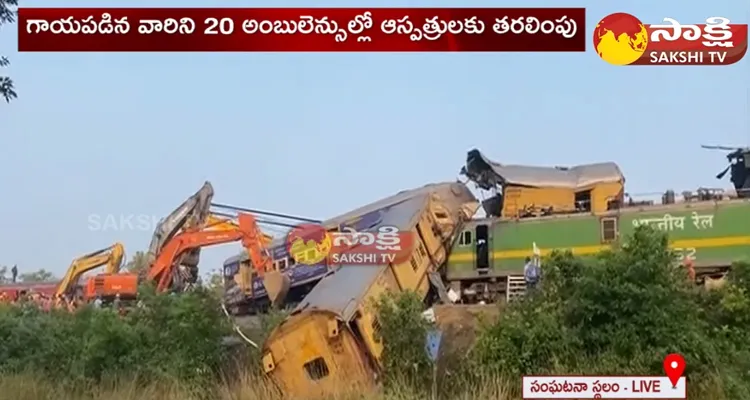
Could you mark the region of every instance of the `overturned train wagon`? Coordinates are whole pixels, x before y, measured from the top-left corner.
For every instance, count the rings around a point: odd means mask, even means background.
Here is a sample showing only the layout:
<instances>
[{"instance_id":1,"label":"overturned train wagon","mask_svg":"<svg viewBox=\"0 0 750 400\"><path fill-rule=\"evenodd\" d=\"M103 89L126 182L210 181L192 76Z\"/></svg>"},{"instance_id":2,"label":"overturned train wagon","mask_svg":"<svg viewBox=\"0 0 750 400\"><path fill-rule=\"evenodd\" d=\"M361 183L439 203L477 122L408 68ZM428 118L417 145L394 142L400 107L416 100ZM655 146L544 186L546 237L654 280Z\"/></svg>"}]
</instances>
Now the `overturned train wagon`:
<instances>
[{"instance_id":1,"label":"overturned train wagon","mask_svg":"<svg viewBox=\"0 0 750 400\"><path fill-rule=\"evenodd\" d=\"M285 393L292 396L333 393L342 388L370 387L376 383L381 364L382 345L378 338L379 325L373 304L385 292L415 291L424 298L433 293L429 275L437 270L446 260L450 246L456 233L475 211L478 205L474 197L462 183L448 183L427 186L412 191L400 201L382 208L380 221L373 229L383 226L394 226L403 232L411 232L414 241L409 257L402 262L383 265L340 265L317 284L287 319L272 332L263 348L263 369Z\"/></svg>"},{"instance_id":2,"label":"overturned train wagon","mask_svg":"<svg viewBox=\"0 0 750 400\"><path fill-rule=\"evenodd\" d=\"M447 209L455 209L461 204L466 204L468 214L477 208L475 200L465 186L459 183L437 183L426 185L417 189L405 190L355 209L344 214L323 221L321 225L331 232L344 230L350 228L358 232L364 232L383 225L384 210L389 207L429 193L439 196ZM290 254L286 238L276 238L269 246L275 269L287 275L290 283L290 288L284 300L284 305L293 307L300 303L318 282L329 273L329 266L325 260L312 265L297 263ZM234 315L252 314L266 311L270 304L263 278L254 276L252 295L245 293L240 289L242 278L239 273L242 265L249 266L250 261L246 250L224 261L223 266L225 301L230 313ZM437 210L437 217L447 213Z\"/></svg>"}]
</instances>

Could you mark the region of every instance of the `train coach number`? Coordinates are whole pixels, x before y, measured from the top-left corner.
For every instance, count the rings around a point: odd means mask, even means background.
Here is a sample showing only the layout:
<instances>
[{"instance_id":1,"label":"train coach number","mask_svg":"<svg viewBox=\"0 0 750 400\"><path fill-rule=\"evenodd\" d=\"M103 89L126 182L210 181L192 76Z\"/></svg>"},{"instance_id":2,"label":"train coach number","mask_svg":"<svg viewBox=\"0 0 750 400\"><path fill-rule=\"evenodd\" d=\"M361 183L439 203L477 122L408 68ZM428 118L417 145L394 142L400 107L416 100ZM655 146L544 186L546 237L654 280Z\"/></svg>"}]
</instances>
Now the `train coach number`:
<instances>
[{"instance_id":1,"label":"train coach number","mask_svg":"<svg viewBox=\"0 0 750 400\"><path fill-rule=\"evenodd\" d=\"M696 259L696 248L692 247L688 248L674 248L673 250L676 254L678 259L681 260L686 260L684 259L695 261Z\"/></svg>"}]
</instances>

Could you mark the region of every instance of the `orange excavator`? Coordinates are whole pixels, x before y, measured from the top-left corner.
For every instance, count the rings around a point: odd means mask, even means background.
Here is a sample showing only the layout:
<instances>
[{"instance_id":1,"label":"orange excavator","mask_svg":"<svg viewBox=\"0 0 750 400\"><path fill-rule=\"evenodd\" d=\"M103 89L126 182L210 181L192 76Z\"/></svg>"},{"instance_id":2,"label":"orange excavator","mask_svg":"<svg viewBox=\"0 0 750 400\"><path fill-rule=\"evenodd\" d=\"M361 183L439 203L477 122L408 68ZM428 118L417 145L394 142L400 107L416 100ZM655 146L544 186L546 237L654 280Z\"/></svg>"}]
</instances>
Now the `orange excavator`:
<instances>
[{"instance_id":1,"label":"orange excavator","mask_svg":"<svg viewBox=\"0 0 750 400\"><path fill-rule=\"evenodd\" d=\"M116 243L111 246L82 256L77 258L72 262L65 275L56 288L55 296L68 295L74 295L81 276L85 273L101 266L106 265L106 274L115 274L119 272L125 257L124 246L120 243Z\"/></svg>"},{"instance_id":2,"label":"orange excavator","mask_svg":"<svg viewBox=\"0 0 750 400\"><path fill-rule=\"evenodd\" d=\"M252 282L254 275L266 273L266 288L273 303L276 298L283 299L289 286L289 280L287 276L274 270L273 263L266 246L272 238L263 234L258 226L258 222L252 214L239 214L238 222L220 213L212 214L211 209L214 190L210 182L205 182L202 187L158 223L147 253L148 270L140 274L100 274L88 280L85 293L88 300L98 296L111 298L119 294L121 299L135 297L137 292L138 283L145 280L156 281L158 291L172 290L179 291L185 290L197 281L200 249L205 246L241 241L249 254L253 265L246 265L240 273L242 283L239 285L246 294L252 294Z\"/></svg>"},{"instance_id":3,"label":"orange excavator","mask_svg":"<svg viewBox=\"0 0 750 400\"><path fill-rule=\"evenodd\" d=\"M157 291L167 291L171 286L174 275L175 264L174 260L187 251L207 246L232 242L240 240L252 259L255 271L260 275L273 270L272 260L264 244L264 236L257 224L255 217L250 214L240 214L236 225L228 223L221 229L212 229L208 226L199 230L187 231L177 235L163 247L156 260L148 271L147 279L157 282ZM222 225L226 221L220 221Z\"/></svg>"},{"instance_id":4,"label":"orange excavator","mask_svg":"<svg viewBox=\"0 0 750 400\"><path fill-rule=\"evenodd\" d=\"M146 257L148 265L153 265L162 248L176 235L184 229L193 228L204 224L209 212L210 204L214 194L214 190L210 182L205 182L199 190L188 198L157 224ZM120 274L107 273L94 276L87 281L84 290L84 298L89 301L96 297L107 299L114 298L117 294L122 298L130 298L136 296L138 283L144 277L131 274ZM189 252L183 253L175 263L196 272L200 249L196 248Z\"/></svg>"},{"instance_id":5,"label":"orange excavator","mask_svg":"<svg viewBox=\"0 0 750 400\"><path fill-rule=\"evenodd\" d=\"M254 216L250 214L240 213L236 222L217 218L210 219L215 224L186 229L175 235L163 245L145 275L146 280L156 282L158 292L164 292L174 288L174 281L179 272L178 260L185 254L203 247L240 241L247 251L252 264L241 273L243 290L252 294L252 280L254 276L262 276L274 283L267 288L273 300L283 298L288 287L288 278L274 269L272 260L265 245L266 237L261 231ZM132 298L136 297L139 278L137 274L101 274L89 280L86 289L86 298L99 297L110 298L118 294L123 298Z\"/></svg>"}]
</instances>

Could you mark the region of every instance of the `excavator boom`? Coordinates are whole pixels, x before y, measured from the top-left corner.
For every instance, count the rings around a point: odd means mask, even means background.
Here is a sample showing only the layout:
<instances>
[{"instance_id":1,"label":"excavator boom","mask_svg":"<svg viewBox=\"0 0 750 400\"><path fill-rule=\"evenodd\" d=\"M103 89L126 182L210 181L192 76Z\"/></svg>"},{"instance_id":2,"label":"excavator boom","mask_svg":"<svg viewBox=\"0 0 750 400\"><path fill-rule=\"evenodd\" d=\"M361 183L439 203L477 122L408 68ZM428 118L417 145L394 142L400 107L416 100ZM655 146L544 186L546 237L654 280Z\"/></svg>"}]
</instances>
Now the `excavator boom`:
<instances>
[{"instance_id":1,"label":"excavator boom","mask_svg":"<svg viewBox=\"0 0 750 400\"><path fill-rule=\"evenodd\" d=\"M157 291L165 291L171 286L176 266L175 260L188 251L207 246L232 242L240 240L245 248L252 254L262 254L263 245L262 243L263 237L253 216L249 214L239 214L238 225L228 224L226 230L198 230L183 232L175 236L164 246L148 272L147 279L157 282ZM270 257L264 259L262 255L258 257L259 263L253 265L258 274L262 275L271 264Z\"/></svg>"},{"instance_id":2,"label":"excavator boom","mask_svg":"<svg viewBox=\"0 0 750 400\"><path fill-rule=\"evenodd\" d=\"M58 285L55 294L57 296L70 293L77 284L81 276L85 273L106 264L105 272L108 274L114 274L118 272L122 265L125 256L124 247L121 243L116 243L111 246L85 255L75 259L71 264L62 280Z\"/></svg>"},{"instance_id":3,"label":"excavator boom","mask_svg":"<svg viewBox=\"0 0 750 400\"><path fill-rule=\"evenodd\" d=\"M156 259L162 248L183 228L192 226L201 225L209 215L209 211L214 192L213 186L207 181L195 194L191 196L158 223L149 247L148 256L149 263L153 263Z\"/></svg>"},{"instance_id":4,"label":"excavator boom","mask_svg":"<svg viewBox=\"0 0 750 400\"><path fill-rule=\"evenodd\" d=\"M230 230L239 227L238 223L230 216L225 216L219 213L210 213L206 220L206 224L204 230L214 230L212 231ZM273 237L262 232L259 233L263 239L263 244L266 246L270 245L273 239Z\"/></svg>"},{"instance_id":5,"label":"excavator boom","mask_svg":"<svg viewBox=\"0 0 750 400\"><path fill-rule=\"evenodd\" d=\"M269 235L264 234L259 228L258 219L252 225L253 237L259 239L253 239L250 246L245 246L248 254L249 262L242 262L235 280L244 297L253 298L253 270L265 271L263 283L272 306L276 306L284 301L291 287L291 282L289 276L275 269L272 257L268 248L273 238ZM238 226L232 219L232 216L221 213L214 213L209 216L206 229L217 229L231 225ZM225 220L219 217L231 218Z\"/></svg>"},{"instance_id":6,"label":"excavator boom","mask_svg":"<svg viewBox=\"0 0 750 400\"><path fill-rule=\"evenodd\" d=\"M243 279L239 286L246 293L252 296L253 276L265 276L266 290L272 300L284 297L289 287L289 280L287 276L274 270L272 258L265 244L272 239L262 232L255 217L251 214L239 213L237 222L208 214L203 222L186 227L159 246L154 259L144 277L157 283L157 291L163 292L171 288L182 288L179 281L175 280L179 275L180 261L184 255L198 250L202 247L240 241L247 251L252 264L242 268ZM85 293L88 299L98 296L109 297L116 295L133 299L137 293L137 286L140 279L136 274L108 274L99 274L87 282Z\"/></svg>"}]
</instances>

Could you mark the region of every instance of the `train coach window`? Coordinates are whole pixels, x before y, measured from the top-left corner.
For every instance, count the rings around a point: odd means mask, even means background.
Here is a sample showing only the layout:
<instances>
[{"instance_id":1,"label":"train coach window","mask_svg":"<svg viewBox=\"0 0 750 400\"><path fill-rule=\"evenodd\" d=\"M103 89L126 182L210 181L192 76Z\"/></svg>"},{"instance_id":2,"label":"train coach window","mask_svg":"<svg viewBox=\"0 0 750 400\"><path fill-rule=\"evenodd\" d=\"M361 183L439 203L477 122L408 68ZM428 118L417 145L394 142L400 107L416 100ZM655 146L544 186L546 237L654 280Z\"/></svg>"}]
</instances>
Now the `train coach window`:
<instances>
[{"instance_id":1,"label":"train coach window","mask_svg":"<svg viewBox=\"0 0 750 400\"><path fill-rule=\"evenodd\" d=\"M379 343L381 340L382 331L382 327L378 319L374 318L372 322L372 326L374 335L373 334L375 342Z\"/></svg>"},{"instance_id":2,"label":"train coach window","mask_svg":"<svg viewBox=\"0 0 750 400\"><path fill-rule=\"evenodd\" d=\"M617 239L618 235L617 219L613 217L606 218L601 218L601 232L602 242L606 243L611 242Z\"/></svg>"},{"instance_id":3,"label":"train coach window","mask_svg":"<svg viewBox=\"0 0 750 400\"><path fill-rule=\"evenodd\" d=\"M426 257L427 255L427 253L425 249L424 244L420 242L418 249L419 254L423 257Z\"/></svg>"},{"instance_id":4,"label":"train coach window","mask_svg":"<svg viewBox=\"0 0 750 400\"><path fill-rule=\"evenodd\" d=\"M459 246L468 246L472 244L472 232L470 231L464 231L459 238Z\"/></svg>"},{"instance_id":5,"label":"train coach window","mask_svg":"<svg viewBox=\"0 0 750 400\"><path fill-rule=\"evenodd\" d=\"M325 361L321 356L303 365L308 377L312 380L319 380L329 375L329 370Z\"/></svg>"},{"instance_id":6,"label":"train coach window","mask_svg":"<svg viewBox=\"0 0 750 400\"><path fill-rule=\"evenodd\" d=\"M224 275L227 277L232 277L236 274L237 274L239 267L239 263L234 263L226 265L225 264L224 271Z\"/></svg>"},{"instance_id":7,"label":"train coach window","mask_svg":"<svg viewBox=\"0 0 750 400\"><path fill-rule=\"evenodd\" d=\"M440 206L436 205L434 210L432 214L433 214L433 218L437 220L440 223L449 222L450 220L450 214L445 207Z\"/></svg>"}]
</instances>

